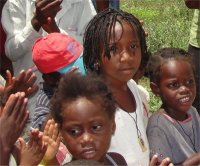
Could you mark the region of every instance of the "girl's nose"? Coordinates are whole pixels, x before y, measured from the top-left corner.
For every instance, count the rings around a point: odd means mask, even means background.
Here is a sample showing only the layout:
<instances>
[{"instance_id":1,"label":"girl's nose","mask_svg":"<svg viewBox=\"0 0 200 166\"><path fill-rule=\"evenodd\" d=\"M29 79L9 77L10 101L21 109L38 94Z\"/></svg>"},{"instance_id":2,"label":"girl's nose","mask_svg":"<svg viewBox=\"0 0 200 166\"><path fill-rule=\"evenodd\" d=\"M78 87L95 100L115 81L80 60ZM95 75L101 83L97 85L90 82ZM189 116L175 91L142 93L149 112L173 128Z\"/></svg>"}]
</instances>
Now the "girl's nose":
<instances>
[{"instance_id":1,"label":"girl's nose","mask_svg":"<svg viewBox=\"0 0 200 166\"><path fill-rule=\"evenodd\" d=\"M129 59L132 58L131 54L126 50L125 50L121 52L121 60L122 62L127 60L131 60Z\"/></svg>"},{"instance_id":2,"label":"girl's nose","mask_svg":"<svg viewBox=\"0 0 200 166\"><path fill-rule=\"evenodd\" d=\"M80 140L82 146L84 147L92 143L93 141L93 140L92 136L88 133L84 133L81 138L81 142Z\"/></svg>"},{"instance_id":3,"label":"girl's nose","mask_svg":"<svg viewBox=\"0 0 200 166\"><path fill-rule=\"evenodd\" d=\"M189 91L188 87L187 87L183 85L181 86L180 86L179 90L181 93L185 93L184 94L189 92Z\"/></svg>"}]
</instances>

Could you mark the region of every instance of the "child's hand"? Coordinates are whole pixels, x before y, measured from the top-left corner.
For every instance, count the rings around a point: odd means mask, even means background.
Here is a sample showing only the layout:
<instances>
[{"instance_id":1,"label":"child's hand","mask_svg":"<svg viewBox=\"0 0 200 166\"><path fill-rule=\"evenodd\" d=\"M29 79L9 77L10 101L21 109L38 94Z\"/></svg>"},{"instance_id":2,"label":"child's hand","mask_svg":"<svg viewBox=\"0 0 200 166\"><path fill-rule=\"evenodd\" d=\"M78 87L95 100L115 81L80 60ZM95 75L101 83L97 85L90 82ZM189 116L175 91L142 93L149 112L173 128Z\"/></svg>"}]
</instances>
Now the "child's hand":
<instances>
[{"instance_id":1,"label":"child's hand","mask_svg":"<svg viewBox=\"0 0 200 166\"><path fill-rule=\"evenodd\" d=\"M182 163L183 166L194 165L200 165L200 152L198 153L196 153L187 159Z\"/></svg>"},{"instance_id":2,"label":"child's hand","mask_svg":"<svg viewBox=\"0 0 200 166\"><path fill-rule=\"evenodd\" d=\"M70 70L65 73L67 74L68 73L81 72L77 69L80 69L76 66L72 66L71 69L68 69Z\"/></svg>"},{"instance_id":3,"label":"child's hand","mask_svg":"<svg viewBox=\"0 0 200 166\"><path fill-rule=\"evenodd\" d=\"M47 145L45 144L43 144L42 133L37 129L32 129L31 133L30 134L30 139L28 143L26 145L26 142L21 138L18 139L20 144L19 146L20 152L20 165L38 165L42 160L44 156L47 149Z\"/></svg>"},{"instance_id":4,"label":"child's hand","mask_svg":"<svg viewBox=\"0 0 200 166\"><path fill-rule=\"evenodd\" d=\"M27 71L22 70L17 77L12 77L12 76L9 70L6 71L7 76L6 83L5 87L0 87L1 100L1 104L4 106L7 100L10 95L19 92L24 92L26 97L28 97L33 94L38 90L38 86L35 83L36 79L36 75L33 73L31 69L25 70Z\"/></svg>"},{"instance_id":5,"label":"child's hand","mask_svg":"<svg viewBox=\"0 0 200 166\"><path fill-rule=\"evenodd\" d=\"M60 137L57 123L54 122L54 120L50 119L45 126L43 134L43 141L48 145L47 150L44 157L43 161L48 163L50 161L54 159L55 159L56 155L56 154L58 151L58 150L60 143Z\"/></svg>"},{"instance_id":6,"label":"child's hand","mask_svg":"<svg viewBox=\"0 0 200 166\"><path fill-rule=\"evenodd\" d=\"M156 165L163 166L173 166L173 164L171 163L169 158L167 158L163 159L161 163L159 165L158 163L158 159L157 155L154 155L151 160L149 166L158 166Z\"/></svg>"}]
</instances>

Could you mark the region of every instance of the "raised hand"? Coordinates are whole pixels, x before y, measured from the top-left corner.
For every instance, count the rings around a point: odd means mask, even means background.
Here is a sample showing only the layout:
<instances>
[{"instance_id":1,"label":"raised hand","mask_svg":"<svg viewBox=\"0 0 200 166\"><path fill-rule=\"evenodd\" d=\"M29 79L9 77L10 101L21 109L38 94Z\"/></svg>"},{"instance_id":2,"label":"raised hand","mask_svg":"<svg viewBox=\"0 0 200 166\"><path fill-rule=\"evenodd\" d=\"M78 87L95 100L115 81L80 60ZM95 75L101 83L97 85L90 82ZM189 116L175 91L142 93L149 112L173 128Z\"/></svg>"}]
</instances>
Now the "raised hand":
<instances>
[{"instance_id":1,"label":"raised hand","mask_svg":"<svg viewBox=\"0 0 200 166\"><path fill-rule=\"evenodd\" d=\"M10 71L6 71L7 76L6 83L5 87L0 86L0 95L1 105L5 105L5 104L7 100L10 95L19 92L24 92L26 97L28 97L33 94L38 90L38 86L35 83L36 79L36 75L33 73L31 69L25 70L27 71L22 70L17 77L12 77Z\"/></svg>"},{"instance_id":2,"label":"raised hand","mask_svg":"<svg viewBox=\"0 0 200 166\"><path fill-rule=\"evenodd\" d=\"M20 165L33 165L31 166L37 165L41 162L44 156L47 149L47 145L43 143L42 133L37 129L32 129L31 133L30 134L30 139L28 143L26 145L26 142L22 139L24 138L19 138L19 144L18 148L20 149Z\"/></svg>"},{"instance_id":3,"label":"raised hand","mask_svg":"<svg viewBox=\"0 0 200 166\"><path fill-rule=\"evenodd\" d=\"M58 152L58 150L60 143L60 139L61 141L60 137L57 123L55 123L53 119L49 119L51 120L48 120L45 126L43 134L43 141L48 145L47 150L43 159L44 162L48 163L52 161L53 159L54 161L56 157L56 153Z\"/></svg>"},{"instance_id":4,"label":"raised hand","mask_svg":"<svg viewBox=\"0 0 200 166\"><path fill-rule=\"evenodd\" d=\"M35 30L38 31L42 27L45 31L49 33L54 32L59 32L59 29L55 21L55 17L57 13L61 10L61 6L62 0L36 0L35 5L36 10L35 11L34 15L31 22Z\"/></svg>"},{"instance_id":5,"label":"raised hand","mask_svg":"<svg viewBox=\"0 0 200 166\"><path fill-rule=\"evenodd\" d=\"M27 98L25 98L25 93L21 92L20 94L18 91L18 93L10 95L10 96L4 107L1 108L0 125L0 132L1 130L0 139L0 154L2 155L0 158L0 165L7 165L8 163L10 154L12 150L17 139L18 139L22 132L24 128L28 118L29 114L26 108L27 104Z\"/></svg>"},{"instance_id":6,"label":"raised hand","mask_svg":"<svg viewBox=\"0 0 200 166\"><path fill-rule=\"evenodd\" d=\"M160 166L175 166L171 163L170 158L165 158L164 161L163 159L159 165ZM157 166L158 164L158 159L157 155L154 155L151 160L149 166Z\"/></svg>"}]
</instances>

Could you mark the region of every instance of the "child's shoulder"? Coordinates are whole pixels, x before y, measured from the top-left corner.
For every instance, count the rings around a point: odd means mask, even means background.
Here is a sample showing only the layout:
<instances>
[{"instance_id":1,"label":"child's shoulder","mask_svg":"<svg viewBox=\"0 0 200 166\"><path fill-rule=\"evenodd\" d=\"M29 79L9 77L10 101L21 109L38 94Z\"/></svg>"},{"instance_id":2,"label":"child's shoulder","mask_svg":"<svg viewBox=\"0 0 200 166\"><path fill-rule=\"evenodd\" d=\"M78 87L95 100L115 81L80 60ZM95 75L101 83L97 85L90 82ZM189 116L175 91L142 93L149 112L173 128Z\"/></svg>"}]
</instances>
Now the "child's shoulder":
<instances>
[{"instance_id":1,"label":"child's shoulder","mask_svg":"<svg viewBox=\"0 0 200 166\"><path fill-rule=\"evenodd\" d=\"M104 165L115 165L120 166L121 165L126 166L127 164L124 158L121 154L114 152L108 152L106 155L106 159Z\"/></svg>"},{"instance_id":2,"label":"child's shoulder","mask_svg":"<svg viewBox=\"0 0 200 166\"><path fill-rule=\"evenodd\" d=\"M192 117L193 121L196 121L199 125L200 123L200 117L196 108L192 106L191 106L188 112Z\"/></svg>"},{"instance_id":3,"label":"child's shoulder","mask_svg":"<svg viewBox=\"0 0 200 166\"><path fill-rule=\"evenodd\" d=\"M161 109L159 109L159 110L153 113L150 117L148 122L148 126L150 125L154 125L161 126L162 123L162 125L165 124L170 124L168 123L173 121L171 117L164 113L165 112Z\"/></svg>"},{"instance_id":4,"label":"child's shoulder","mask_svg":"<svg viewBox=\"0 0 200 166\"><path fill-rule=\"evenodd\" d=\"M200 117L196 108L192 106L191 106L188 112L189 113L193 116L197 116L199 119Z\"/></svg>"},{"instance_id":5,"label":"child's shoulder","mask_svg":"<svg viewBox=\"0 0 200 166\"><path fill-rule=\"evenodd\" d=\"M128 81L127 84L129 88L136 98L137 97L142 95L140 94L144 92L141 92L140 88L139 88L137 83L132 79Z\"/></svg>"}]
</instances>

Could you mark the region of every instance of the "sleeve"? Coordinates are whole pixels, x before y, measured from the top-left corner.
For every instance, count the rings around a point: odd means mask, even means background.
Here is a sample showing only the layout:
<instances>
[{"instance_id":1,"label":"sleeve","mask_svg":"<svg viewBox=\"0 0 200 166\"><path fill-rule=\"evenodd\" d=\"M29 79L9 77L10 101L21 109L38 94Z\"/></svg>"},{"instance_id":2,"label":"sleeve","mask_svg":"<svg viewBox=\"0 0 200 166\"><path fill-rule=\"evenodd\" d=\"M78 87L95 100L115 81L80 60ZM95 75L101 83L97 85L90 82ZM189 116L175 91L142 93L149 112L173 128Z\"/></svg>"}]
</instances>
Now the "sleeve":
<instances>
[{"instance_id":1,"label":"sleeve","mask_svg":"<svg viewBox=\"0 0 200 166\"><path fill-rule=\"evenodd\" d=\"M168 140L167 135L164 130L160 128L157 126L151 126L151 128L148 124L147 132L147 136L150 148L150 157L151 157L156 154L158 156L159 162L160 162L167 157L171 158L172 160L172 154L171 147Z\"/></svg>"},{"instance_id":2,"label":"sleeve","mask_svg":"<svg viewBox=\"0 0 200 166\"><path fill-rule=\"evenodd\" d=\"M40 37L42 32L38 33L32 26L31 22L31 18L29 18L33 12L31 8L31 4L27 4L26 5L27 1L21 0L10 0L5 4L2 13L2 19L1 19L3 27L6 33L7 37L7 39L5 45L6 54L12 61L16 61L18 60L28 52L32 49L32 46L35 40L39 37ZM28 16L27 12L28 10L29 14Z\"/></svg>"},{"instance_id":3,"label":"sleeve","mask_svg":"<svg viewBox=\"0 0 200 166\"><path fill-rule=\"evenodd\" d=\"M33 117L32 126L34 128L38 128L40 130L42 129L45 122L46 121L50 111L49 106L49 101L48 97L43 95L39 95L37 98L36 108L35 109Z\"/></svg>"},{"instance_id":4,"label":"sleeve","mask_svg":"<svg viewBox=\"0 0 200 166\"><path fill-rule=\"evenodd\" d=\"M149 113L149 103L148 105L149 100L148 98L149 94L147 90L143 87L141 85L137 85L138 87L139 94L141 98L142 102L143 112L143 119L145 127L146 128L148 123Z\"/></svg>"},{"instance_id":5,"label":"sleeve","mask_svg":"<svg viewBox=\"0 0 200 166\"><path fill-rule=\"evenodd\" d=\"M77 28L78 28L77 31L78 35L83 35L86 27L90 20L96 15L96 11L91 1L92 0L84 0L83 3L84 3L83 6L84 6L82 12L79 12L78 16L77 14L77 19L79 19L78 25Z\"/></svg>"}]
</instances>

